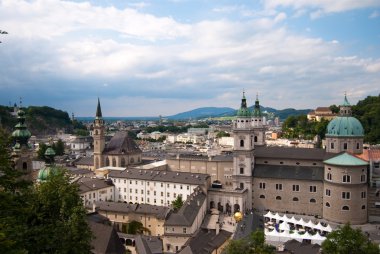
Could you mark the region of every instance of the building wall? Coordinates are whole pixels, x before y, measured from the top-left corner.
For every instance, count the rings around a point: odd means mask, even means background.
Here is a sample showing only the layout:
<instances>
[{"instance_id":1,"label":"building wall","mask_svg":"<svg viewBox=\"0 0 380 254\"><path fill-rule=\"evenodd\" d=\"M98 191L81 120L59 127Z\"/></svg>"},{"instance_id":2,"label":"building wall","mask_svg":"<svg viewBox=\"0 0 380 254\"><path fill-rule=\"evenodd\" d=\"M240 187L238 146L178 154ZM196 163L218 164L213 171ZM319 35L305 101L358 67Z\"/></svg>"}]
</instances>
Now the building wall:
<instances>
[{"instance_id":1,"label":"building wall","mask_svg":"<svg viewBox=\"0 0 380 254\"><path fill-rule=\"evenodd\" d=\"M279 212L285 212L310 215L322 215L323 187L323 181L299 180L284 179L262 178L253 178L253 202L254 208L261 210L268 210ZM276 188L276 184L282 184L281 190ZM315 192L311 192L310 186L315 186ZM293 185L300 186L295 190L293 192ZM298 201L294 201L293 198L298 198ZM315 202L311 202L311 198L315 200ZM276 199L277 197L281 197L281 199Z\"/></svg>"},{"instance_id":2,"label":"building wall","mask_svg":"<svg viewBox=\"0 0 380 254\"><path fill-rule=\"evenodd\" d=\"M88 206L93 204L94 202L99 201L114 201L114 186L110 186L108 187L96 190L85 192L80 193L83 203L84 206Z\"/></svg>"},{"instance_id":3,"label":"building wall","mask_svg":"<svg viewBox=\"0 0 380 254\"><path fill-rule=\"evenodd\" d=\"M184 200L194 192L194 190L200 185L190 184L184 184L174 183L163 181L162 182L156 181L152 181L140 180L124 178L111 178L115 186L115 201L119 202L123 202L142 203L154 205L169 206L176 199L178 195L182 195L183 199Z\"/></svg>"},{"instance_id":4,"label":"building wall","mask_svg":"<svg viewBox=\"0 0 380 254\"><path fill-rule=\"evenodd\" d=\"M256 164L260 164L277 165L281 165L300 166L311 166L320 167L324 166L324 165L323 161L315 159L315 160L292 159L280 158L269 158L255 157L255 160Z\"/></svg>"},{"instance_id":5,"label":"building wall","mask_svg":"<svg viewBox=\"0 0 380 254\"><path fill-rule=\"evenodd\" d=\"M349 222L352 224L362 224L367 222L367 199L368 195L367 176L367 170L366 166L344 166L325 165L324 180L323 213L323 217L328 220L339 223L344 223ZM343 182L345 176L350 176L350 182ZM349 193L349 198L343 198L343 193ZM347 206L349 210L344 210L343 206Z\"/></svg>"},{"instance_id":6,"label":"building wall","mask_svg":"<svg viewBox=\"0 0 380 254\"><path fill-rule=\"evenodd\" d=\"M182 159L167 159L168 170L175 171L197 173L209 174L211 177L211 183L217 180L221 182L225 186L232 186L233 165L232 161L221 161L201 160L197 160L181 158Z\"/></svg>"},{"instance_id":7,"label":"building wall","mask_svg":"<svg viewBox=\"0 0 380 254\"><path fill-rule=\"evenodd\" d=\"M348 152L356 154L361 154L363 150L363 137L338 137L340 138L326 136L326 151L329 152L333 153ZM347 149L344 149L344 144L347 144Z\"/></svg>"},{"instance_id":8,"label":"building wall","mask_svg":"<svg viewBox=\"0 0 380 254\"><path fill-rule=\"evenodd\" d=\"M130 222L134 220L142 223L144 227L150 230L150 234L154 236L162 236L164 233L164 224L165 220L161 219L159 219L155 216L150 214L143 214L131 212L129 213L118 212L110 211L98 210L98 212L102 215L106 217L114 224L116 228L120 231L122 230L122 224L126 225Z\"/></svg>"}]
</instances>

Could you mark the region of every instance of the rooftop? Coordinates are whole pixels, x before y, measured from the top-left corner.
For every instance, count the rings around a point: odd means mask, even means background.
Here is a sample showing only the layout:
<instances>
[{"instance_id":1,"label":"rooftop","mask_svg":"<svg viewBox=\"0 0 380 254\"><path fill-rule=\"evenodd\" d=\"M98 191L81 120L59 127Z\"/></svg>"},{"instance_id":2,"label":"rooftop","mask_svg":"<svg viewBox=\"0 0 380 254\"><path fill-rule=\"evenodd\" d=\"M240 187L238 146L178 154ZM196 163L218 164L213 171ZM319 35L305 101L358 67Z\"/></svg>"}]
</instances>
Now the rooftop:
<instances>
[{"instance_id":1,"label":"rooftop","mask_svg":"<svg viewBox=\"0 0 380 254\"><path fill-rule=\"evenodd\" d=\"M79 184L79 193L82 193L80 194L90 191L99 190L105 188L107 188L113 186L113 182L102 179L92 178L87 178L83 177L83 178L76 182Z\"/></svg>"},{"instance_id":2,"label":"rooftop","mask_svg":"<svg viewBox=\"0 0 380 254\"><path fill-rule=\"evenodd\" d=\"M324 161L324 163L332 165L345 166L364 166L368 165L368 162L353 155L351 155L347 153L344 153L339 155Z\"/></svg>"},{"instance_id":3,"label":"rooftop","mask_svg":"<svg viewBox=\"0 0 380 254\"><path fill-rule=\"evenodd\" d=\"M186 172L181 172L150 170L145 170L133 168L129 168L122 171L115 171L111 170L109 174L109 178L123 178L132 179L153 181L166 182L180 183L189 184L194 184L196 185L203 184L211 177L207 174L194 173Z\"/></svg>"},{"instance_id":4,"label":"rooftop","mask_svg":"<svg viewBox=\"0 0 380 254\"><path fill-rule=\"evenodd\" d=\"M122 131L120 131L115 133L115 134L111 139L107 146L106 146L104 150L104 154L131 154L142 153L142 152L138 146L132 138L128 136L128 132Z\"/></svg>"},{"instance_id":5,"label":"rooftop","mask_svg":"<svg viewBox=\"0 0 380 254\"><path fill-rule=\"evenodd\" d=\"M160 206L145 204L135 204L123 203L113 202L97 201L96 203L96 207L98 211L110 211L114 212L127 214L130 213L134 213L154 216L158 219L165 219L167 216L170 210L168 207Z\"/></svg>"},{"instance_id":6,"label":"rooftop","mask_svg":"<svg viewBox=\"0 0 380 254\"><path fill-rule=\"evenodd\" d=\"M313 148L305 148L283 147L275 147L261 146L255 148L255 156L259 158L274 158L293 159L316 160L321 161L331 157L336 154L328 153L323 149Z\"/></svg>"},{"instance_id":7,"label":"rooftop","mask_svg":"<svg viewBox=\"0 0 380 254\"><path fill-rule=\"evenodd\" d=\"M179 212L172 212L169 216L165 223L165 226L191 226L194 222L195 219L198 214L200 208L201 208L207 197L206 196L202 191L197 192L199 193L194 193L190 195L188 199L184 202L183 206L177 211Z\"/></svg>"}]
</instances>

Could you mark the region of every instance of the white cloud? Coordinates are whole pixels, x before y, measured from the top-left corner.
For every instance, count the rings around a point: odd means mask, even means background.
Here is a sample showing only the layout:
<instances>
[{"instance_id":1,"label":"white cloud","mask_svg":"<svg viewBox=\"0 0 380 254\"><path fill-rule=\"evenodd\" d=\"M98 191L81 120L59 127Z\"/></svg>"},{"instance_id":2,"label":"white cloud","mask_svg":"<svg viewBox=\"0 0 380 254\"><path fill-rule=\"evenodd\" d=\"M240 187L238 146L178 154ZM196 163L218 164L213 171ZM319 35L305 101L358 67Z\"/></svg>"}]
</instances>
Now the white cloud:
<instances>
[{"instance_id":1,"label":"white cloud","mask_svg":"<svg viewBox=\"0 0 380 254\"><path fill-rule=\"evenodd\" d=\"M376 18L380 16L380 12L377 10L373 11L370 15L369 18L372 19Z\"/></svg>"},{"instance_id":2,"label":"white cloud","mask_svg":"<svg viewBox=\"0 0 380 254\"><path fill-rule=\"evenodd\" d=\"M280 0L282 1L274 0L264 0L264 4L267 9L275 9L279 7L291 7L297 11L306 9L313 10L311 14L311 18L317 18L326 13L342 12L351 10L360 9L371 7L376 7L380 6L380 1L376 0L359 0L361 1L353 0L341 0L337 1L325 0L312 0L314 1L306 0Z\"/></svg>"},{"instance_id":3,"label":"white cloud","mask_svg":"<svg viewBox=\"0 0 380 254\"><path fill-rule=\"evenodd\" d=\"M359 87L364 95L376 92L373 86L380 81L379 59L364 59L357 56L341 55L343 45L336 40L329 41L290 31L282 24L290 21L285 13L274 11L258 12L237 22L226 19L201 20L195 23L182 23L170 17L159 17L129 8L121 10L111 7L100 7L85 3L62 2L42 0L32 2L3 0L0 4L0 22L10 34L2 46L7 48L0 60L2 81L0 88L28 86L34 86L35 90L74 95L84 94L88 96L99 95L104 98L101 103L116 109L108 115L165 115L202 106L223 106L238 107L242 89L246 90L250 105L258 90L263 105L283 108L287 105L293 107L307 107L320 106L320 97L330 97L335 99L348 87ZM54 84L53 78L66 84ZM156 105L147 111L146 105ZM81 101L75 103L79 109ZM301 5L300 10L307 7Z\"/></svg>"}]
</instances>

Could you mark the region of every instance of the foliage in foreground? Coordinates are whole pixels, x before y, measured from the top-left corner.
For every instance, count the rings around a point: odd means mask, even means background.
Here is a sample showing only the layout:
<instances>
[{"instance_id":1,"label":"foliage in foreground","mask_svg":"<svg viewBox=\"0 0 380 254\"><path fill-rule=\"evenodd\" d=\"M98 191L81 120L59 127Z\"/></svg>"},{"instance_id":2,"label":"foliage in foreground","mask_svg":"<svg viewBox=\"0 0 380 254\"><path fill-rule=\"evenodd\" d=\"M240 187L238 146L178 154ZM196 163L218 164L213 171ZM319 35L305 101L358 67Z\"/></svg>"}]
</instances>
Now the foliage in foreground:
<instances>
[{"instance_id":1,"label":"foliage in foreground","mask_svg":"<svg viewBox=\"0 0 380 254\"><path fill-rule=\"evenodd\" d=\"M225 250L227 254L243 254L241 253L248 254L270 254L275 253L274 251L274 247L273 247L269 245L265 244L265 236L263 231L261 230L256 230L256 231L252 233L249 237L245 239L233 240L230 241Z\"/></svg>"},{"instance_id":2,"label":"foliage in foreground","mask_svg":"<svg viewBox=\"0 0 380 254\"><path fill-rule=\"evenodd\" d=\"M322 244L322 252L325 254L349 254L353 253L358 254L379 254L380 252L379 246L369 241L369 239L363 233L360 229L353 229L349 224L345 224L343 227L328 234L327 238Z\"/></svg>"},{"instance_id":3,"label":"foliage in foreground","mask_svg":"<svg viewBox=\"0 0 380 254\"><path fill-rule=\"evenodd\" d=\"M1 129L0 131L0 247L1 253L75 253L90 253L91 247L90 246L92 235L86 221L86 212L83 207L81 199L78 193L78 186L70 183L68 177L62 169L59 174L49 177L48 181L39 185L28 184L20 178L18 173L12 167L8 147L7 137Z\"/></svg>"}]
</instances>

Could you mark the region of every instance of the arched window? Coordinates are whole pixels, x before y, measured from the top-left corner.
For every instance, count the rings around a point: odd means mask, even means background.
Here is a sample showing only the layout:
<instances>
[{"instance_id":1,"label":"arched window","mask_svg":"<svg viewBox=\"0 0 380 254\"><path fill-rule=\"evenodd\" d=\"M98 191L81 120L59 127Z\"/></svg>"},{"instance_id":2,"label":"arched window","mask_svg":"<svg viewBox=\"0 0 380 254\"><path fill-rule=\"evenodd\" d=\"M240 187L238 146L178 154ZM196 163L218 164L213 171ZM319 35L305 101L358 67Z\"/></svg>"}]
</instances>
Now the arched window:
<instances>
[{"instance_id":1,"label":"arched window","mask_svg":"<svg viewBox=\"0 0 380 254\"><path fill-rule=\"evenodd\" d=\"M331 173L327 173L327 180L332 180L332 176Z\"/></svg>"},{"instance_id":2,"label":"arched window","mask_svg":"<svg viewBox=\"0 0 380 254\"><path fill-rule=\"evenodd\" d=\"M134 159L133 156L130 160L130 163L133 164L134 163Z\"/></svg>"},{"instance_id":3,"label":"arched window","mask_svg":"<svg viewBox=\"0 0 380 254\"><path fill-rule=\"evenodd\" d=\"M106 166L110 166L110 162L108 156L106 159Z\"/></svg>"},{"instance_id":4,"label":"arched window","mask_svg":"<svg viewBox=\"0 0 380 254\"><path fill-rule=\"evenodd\" d=\"M27 170L28 168L27 163L25 162L23 162L22 166L23 170Z\"/></svg>"},{"instance_id":5,"label":"arched window","mask_svg":"<svg viewBox=\"0 0 380 254\"><path fill-rule=\"evenodd\" d=\"M125 159L123 158L121 158L121 167L125 167L126 166Z\"/></svg>"},{"instance_id":6,"label":"arched window","mask_svg":"<svg viewBox=\"0 0 380 254\"><path fill-rule=\"evenodd\" d=\"M326 202L325 205L326 207L330 207L330 206L329 202Z\"/></svg>"},{"instance_id":7,"label":"arched window","mask_svg":"<svg viewBox=\"0 0 380 254\"><path fill-rule=\"evenodd\" d=\"M366 206L364 205L363 204L361 208L362 210L366 209Z\"/></svg>"},{"instance_id":8,"label":"arched window","mask_svg":"<svg viewBox=\"0 0 380 254\"><path fill-rule=\"evenodd\" d=\"M343 183L350 183L351 182L351 178L350 175L343 175Z\"/></svg>"},{"instance_id":9,"label":"arched window","mask_svg":"<svg viewBox=\"0 0 380 254\"><path fill-rule=\"evenodd\" d=\"M310 198L310 203L316 203L316 201L313 197L311 200Z\"/></svg>"},{"instance_id":10,"label":"arched window","mask_svg":"<svg viewBox=\"0 0 380 254\"><path fill-rule=\"evenodd\" d=\"M257 142L258 141L258 137L256 135L254 138L254 142Z\"/></svg>"},{"instance_id":11,"label":"arched window","mask_svg":"<svg viewBox=\"0 0 380 254\"><path fill-rule=\"evenodd\" d=\"M299 201L298 197L294 197L293 200L294 201Z\"/></svg>"},{"instance_id":12,"label":"arched window","mask_svg":"<svg viewBox=\"0 0 380 254\"><path fill-rule=\"evenodd\" d=\"M348 206L344 206L343 205L342 210L344 210L348 211L349 209L349 207Z\"/></svg>"},{"instance_id":13,"label":"arched window","mask_svg":"<svg viewBox=\"0 0 380 254\"><path fill-rule=\"evenodd\" d=\"M356 149L360 149L360 144L358 142L356 145Z\"/></svg>"},{"instance_id":14,"label":"arched window","mask_svg":"<svg viewBox=\"0 0 380 254\"><path fill-rule=\"evenodd\" d=\"M116 167L116 159L114 158L112 158L112 166L115 167Z\"/></svg>"},{"instance_id":15,"label":"arched window","mask_svg":"<svg viewBox=\"0 0 380 254\"><path fill-rule=\"evenodd\" d=\"M281 196L276 196L276 200L282 200Z\"/></svg>"},{"instance_id":16,"label":"arched window","mask_svg":"<svg viewBox=\"0 0 380 254\"><path fill-rule=\"evenodd\" d=\"M260 195L259 199L260 198L261 199L265 199L265 196L264 195Z\"/></svg>"},{"instance_id":17,"label":"arched window","mask_svg":"<svg viewBox=\"0 0 380 254\"><path fill-rule=\"evenodd\" d=\"M95 130L95 135L98 135L98 130Z\"/></svg>"},{"instance_id":18,"label":"arched window","mask_svg":"<svg viewBox=\"0 0 380 254\"><path fill-rule=\"evenodd\" d=\"M244 147L244 140L240 140L240 147Z\"/></svg>"}]
</instances>

